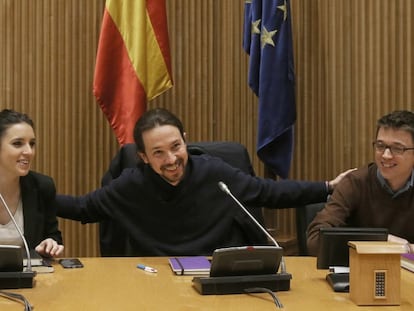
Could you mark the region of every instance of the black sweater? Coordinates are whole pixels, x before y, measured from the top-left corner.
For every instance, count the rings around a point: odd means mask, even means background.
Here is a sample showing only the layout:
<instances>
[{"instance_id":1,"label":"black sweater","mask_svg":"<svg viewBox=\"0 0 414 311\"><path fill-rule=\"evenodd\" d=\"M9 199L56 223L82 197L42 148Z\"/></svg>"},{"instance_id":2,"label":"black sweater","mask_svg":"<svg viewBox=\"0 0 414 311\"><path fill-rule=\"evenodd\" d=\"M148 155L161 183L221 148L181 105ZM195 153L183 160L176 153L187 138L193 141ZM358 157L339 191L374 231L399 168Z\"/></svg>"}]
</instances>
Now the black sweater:
<instances>
[{"instance_id":1,"label":"black sweater","mask_svg":"<svg viewBox=\"0 0 414 311\"><path fill-rule=\"evenodd\" d=\"M132 247L140 256L203 255L210 255L215 248L242 245L242 236L258 229L242 223L240 215L244 213L230 197L218 188L218 182L222 181L227 184L230 190L243 204L256 207L283 208L295 207L309 203L324 201L327 195L325 183L321 182L276 181L250 176L230 166L218 158L204 155L200 156L190 156L184 179L177 186L173 186L160 177L149 167L125 169L119 177L106 186L81 197L57 196L58 216L81 221L84 223L95 222L108 218L115 220L129 232Z\"/></svg>"}]
</instances>

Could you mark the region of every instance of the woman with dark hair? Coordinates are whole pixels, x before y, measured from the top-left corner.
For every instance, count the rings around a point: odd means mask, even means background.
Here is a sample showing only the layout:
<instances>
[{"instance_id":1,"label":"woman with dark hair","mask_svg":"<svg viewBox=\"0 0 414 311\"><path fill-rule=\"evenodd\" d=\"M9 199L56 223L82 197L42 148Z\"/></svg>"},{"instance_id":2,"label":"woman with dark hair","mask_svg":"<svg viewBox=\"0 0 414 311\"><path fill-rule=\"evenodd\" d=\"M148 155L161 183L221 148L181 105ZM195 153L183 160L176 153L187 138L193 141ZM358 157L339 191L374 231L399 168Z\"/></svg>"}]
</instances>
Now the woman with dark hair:
<instances>
[{"instance_id":1,"label":"woman with dark hair","mask_svg":"<svg viewBox=\"0 0 414 311\"><path fill-rule=\"evenodd\" d=\"M58 229L58 222L56 217L55 202L56 189L54 182L50 177L31 171L30 166L35 154L35 147L36 141L33 122L27 115L9 109L0 110L0 231L0 244L23 245L23 242L6 208L8 208L15 219L17 224L23 233L30 249L34 249L41 255L47 257L54 257L60 255L63 251L62 238L61 233Z\"/></svg>"}]
</instances>

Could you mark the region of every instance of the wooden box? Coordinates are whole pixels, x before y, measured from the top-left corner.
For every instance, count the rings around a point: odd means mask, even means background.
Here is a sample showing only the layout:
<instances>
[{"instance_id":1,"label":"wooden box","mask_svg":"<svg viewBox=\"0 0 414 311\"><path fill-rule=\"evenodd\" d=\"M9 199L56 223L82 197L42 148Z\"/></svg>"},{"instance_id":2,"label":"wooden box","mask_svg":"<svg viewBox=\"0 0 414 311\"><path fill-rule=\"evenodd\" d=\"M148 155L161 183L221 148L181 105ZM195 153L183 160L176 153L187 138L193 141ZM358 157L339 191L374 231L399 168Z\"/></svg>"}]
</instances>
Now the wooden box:
<instances>
[{"instance_id":1,"label":"wooden box","mask_svg":"<svg viewBox=\"0 0 414 311\"><path fill-rule=\"evenodd\" d=\"M367 241L351 241L347 244L350 246L349 253L350 279L350 299L358 305L400 305L400 282L401 274L400 262L401 254L406 252L404 245L391 242Z\"/></svg>"}]
</instances>

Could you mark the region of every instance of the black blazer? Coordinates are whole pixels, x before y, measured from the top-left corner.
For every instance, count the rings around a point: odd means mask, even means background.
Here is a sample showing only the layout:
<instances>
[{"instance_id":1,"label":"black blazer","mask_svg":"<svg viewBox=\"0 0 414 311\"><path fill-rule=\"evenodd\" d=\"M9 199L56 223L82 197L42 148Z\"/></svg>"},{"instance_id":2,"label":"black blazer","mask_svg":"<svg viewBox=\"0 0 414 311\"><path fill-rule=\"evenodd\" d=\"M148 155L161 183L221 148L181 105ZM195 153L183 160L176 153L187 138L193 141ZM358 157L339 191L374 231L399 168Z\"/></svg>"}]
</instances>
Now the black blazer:
<instances>
[{"instance_id":1,"label":"black blazer","mask_svg":"<svg viewBox=\"0 0 414 311\"><path fill-rule=\"evenodd\" d=\"M42 241L47 238L53 238L58 244L62 244L62 237L61 233L58 229L58 223L56 215L56 207L55 203L56 189L53 179L45 175L30 171L29 174L20 178L20 182L22 198L24 225L24 234L30 249L34 248Z\"/></svg>"}]
</instances>

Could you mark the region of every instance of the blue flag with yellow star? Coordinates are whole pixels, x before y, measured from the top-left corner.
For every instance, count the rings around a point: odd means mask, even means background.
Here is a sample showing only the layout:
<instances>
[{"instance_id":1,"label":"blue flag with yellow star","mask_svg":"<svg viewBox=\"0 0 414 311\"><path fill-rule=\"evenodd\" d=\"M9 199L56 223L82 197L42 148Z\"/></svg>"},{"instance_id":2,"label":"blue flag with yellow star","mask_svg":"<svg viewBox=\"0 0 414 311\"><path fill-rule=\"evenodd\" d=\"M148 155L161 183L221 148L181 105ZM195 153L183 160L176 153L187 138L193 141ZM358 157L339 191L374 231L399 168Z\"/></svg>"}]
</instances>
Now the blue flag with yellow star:
<instances>
[{"instance_id":1,"label":"blue flag with yellow star","mask_svg":"<svg viewBox=\"0 0 414 311\"><path fill-rule=\"evenodd\" d=\"M245 2L243 49L249 54L249 72L248 81L250 86L259 99L257 152L258 157L277 175L283 178L288 178L293 152L294 125L296 118L294 83L295 77L294 70L292 37L289 0L253 0Z\"/></svg>"}]
</instances>

